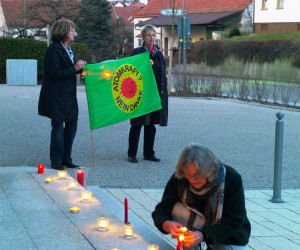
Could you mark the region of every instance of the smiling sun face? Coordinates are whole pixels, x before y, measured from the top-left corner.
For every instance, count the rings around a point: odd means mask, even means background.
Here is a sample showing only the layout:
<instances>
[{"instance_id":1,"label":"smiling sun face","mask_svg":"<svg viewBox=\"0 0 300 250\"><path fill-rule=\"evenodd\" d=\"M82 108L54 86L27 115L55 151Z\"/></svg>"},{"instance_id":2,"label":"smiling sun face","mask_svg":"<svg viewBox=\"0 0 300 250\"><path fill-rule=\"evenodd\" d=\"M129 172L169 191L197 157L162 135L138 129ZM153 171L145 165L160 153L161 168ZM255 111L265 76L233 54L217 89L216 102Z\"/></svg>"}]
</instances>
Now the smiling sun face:
<instances>
[{"instance_id":1,"label":"smiling sun face","mask_svg":"<svg viewBox=\"0 0 300 250\"><path fill-rule=\"evenodd\" d=\"M123 80L121 88L121 93L125 98L130 99L134 97L136 95L137 91L137 85L135 81L135 80L130 77L127 78Z\"/></svg>"}]
</instances>

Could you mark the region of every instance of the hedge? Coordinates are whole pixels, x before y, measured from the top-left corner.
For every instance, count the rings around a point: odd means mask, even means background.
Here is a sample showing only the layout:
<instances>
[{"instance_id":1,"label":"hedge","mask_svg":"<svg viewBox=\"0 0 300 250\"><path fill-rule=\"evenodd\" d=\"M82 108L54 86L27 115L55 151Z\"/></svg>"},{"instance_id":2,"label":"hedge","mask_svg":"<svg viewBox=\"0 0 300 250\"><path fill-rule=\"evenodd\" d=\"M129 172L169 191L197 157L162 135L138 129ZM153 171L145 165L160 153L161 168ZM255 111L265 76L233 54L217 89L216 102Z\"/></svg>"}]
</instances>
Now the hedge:
<instances>
[{"instance_id":1,"label":"hedge","mask_svg":"<svg viewBox=\"0 0 300 250\"><path fill-rule=\"evenodd\" d=\"M210 66L215 66L222 65L227 57L233 56L237 59L243 62L273 63L276 59L287 58L292 58L292 65L296 67L300 67L300 41L284 40L251 41L234 41L218 40L214 41L210 40L196 42L190 46L192 47L187 52L187 57L188 63L199 63L203 62Z\"/></svg>"},{"instance_id":2,"label":"hedge","mask_svg":"<svg viewBox=\"0 0 300 250\"><path fill-rule=\"evenodd\" d=\"M47 43L42 41L37 41L33 39L28 39L0 38L0 83L6 83L6 59L34 59L38 61L38 82L41 83L43 78L43 67L44 57L45 51L47 47ZM84 44L72 43L72 49L75 53L76 57L84 60L91 63L92 57L88 47Z\"/></svg>"}]
</instances>

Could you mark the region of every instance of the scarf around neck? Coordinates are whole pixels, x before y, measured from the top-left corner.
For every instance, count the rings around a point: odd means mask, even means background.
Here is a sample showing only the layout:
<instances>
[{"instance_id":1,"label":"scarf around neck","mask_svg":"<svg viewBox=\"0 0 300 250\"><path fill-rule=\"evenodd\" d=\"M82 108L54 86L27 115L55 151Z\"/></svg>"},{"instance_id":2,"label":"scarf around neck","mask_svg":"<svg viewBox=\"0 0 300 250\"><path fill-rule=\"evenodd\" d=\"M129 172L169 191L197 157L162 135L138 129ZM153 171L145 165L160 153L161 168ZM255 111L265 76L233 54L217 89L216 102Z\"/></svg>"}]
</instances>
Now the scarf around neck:
<instances>
[{"instance_id":1,"label":"scarf around neck","mask_svg":"<svg viewBox=\"0 0 300 250\"><path fill-rule=\"evenodd\" d=\"M149 48L145 43L145 48L149 51L152 56L154 57L155 53L156 53L157 49L155 45L152 46L152 48Z\"/></svg>"},{"instance_id":2,"label":"scarf around neck","mask_svg":"<svg viewBox=\"0 0 300 250\"><path fill-rule=\"evenodd\" d=\"M223 209L224 191L225 185L226 169L221 162L218 173L213 177L213 179L200 189L195 189L192 185L188 185L183 193L182 202L188 209L195 211L195 209L189 207L186 203L186 199L188 190L197 196L197 198L202 199L208 200L205 207L205 220L206 218L205 224L210 225L218 223L221 221L222 213Z\"/></svg>"}]
</instances>

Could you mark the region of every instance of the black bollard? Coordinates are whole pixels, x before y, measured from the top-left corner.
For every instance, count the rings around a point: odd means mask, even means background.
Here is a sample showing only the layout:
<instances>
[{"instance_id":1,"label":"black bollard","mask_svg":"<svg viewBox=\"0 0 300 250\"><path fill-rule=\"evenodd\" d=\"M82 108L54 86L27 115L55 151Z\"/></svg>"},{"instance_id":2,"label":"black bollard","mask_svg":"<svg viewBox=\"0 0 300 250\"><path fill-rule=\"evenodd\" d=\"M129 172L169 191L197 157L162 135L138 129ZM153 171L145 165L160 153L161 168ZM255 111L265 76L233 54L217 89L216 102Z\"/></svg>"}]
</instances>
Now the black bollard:
<instances>
[{"instance_id":1,"label":"black bollard","mask_svg":"<svg viewBox=\"0 0 300 250\"><path fill-rule=\"evenodd\" d=\"M283 122L284 112L280 111L276 113L276 115L278 119L276 122L275 141L275 147L274 168L274 175L273 192L273 196L271 200L269 201L276 203L282 203L284 202L281 197L281 189L282 169L282 163L283 143L283 138L284 120Z\"/></svg>"}]
</instances>

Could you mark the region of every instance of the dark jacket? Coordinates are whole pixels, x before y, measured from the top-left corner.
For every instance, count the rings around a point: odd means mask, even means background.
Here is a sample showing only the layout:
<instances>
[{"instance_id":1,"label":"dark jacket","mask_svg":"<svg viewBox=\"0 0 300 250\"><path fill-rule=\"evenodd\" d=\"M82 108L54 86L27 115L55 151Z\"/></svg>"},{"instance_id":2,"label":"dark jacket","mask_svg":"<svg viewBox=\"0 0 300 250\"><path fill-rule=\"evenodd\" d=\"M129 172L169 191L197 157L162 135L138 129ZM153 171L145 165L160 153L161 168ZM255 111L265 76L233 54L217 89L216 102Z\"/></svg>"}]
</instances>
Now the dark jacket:
<instances>
[{"instance_id":1,"label":"dark jacket","mask_svg":"<svg viewBox=\"0 0 300 250\"><path fill-rule=\"evenodd\" d=\"M78 121L78 106L76 94L77 87L76 84L76 70L73 63L62 44L59 41L54 42L47 48L44 60L44 80L41 89L38 107L38 111L39 115L45 116L56 121Z\"/></svg>"},{"instance_id":2,"label":"dark jacket","mask_svg":"<svg viewBox=\"0 0 300 250\"><path fill-rule=\"evenodd\" d=\"M150 125L150 118L152 123L157 124L161 126L167 126L168 120L168 92L167 87L166 66L165 61L163 56L158 47L157 48L158 50L153 57L150 52L150 58L153 62L152 68L155 76L157 86L161 99L162 105L162 109L130 120L131 125ZM148 51L144 44L142 47L135 48L132 53L132 55L136 55Z\"/></svg>"},{"instance_id":3,"label":"dark jacket","mask_svg":"<svg viewBox=\"0 0 300 250\"><path fill-rule=\"evenodd\" d=\"M218 242L228 245L247 245L250 236L251 226L246 214L244 192L241 175L231 167L225 165L226 171L224 197L223 212L221 222L217 224L205 226L202 231L206 243L211 244ZM182 191L188 183L186 179L179 180L173 175L168 182L165 188L161 202L156 207L152 215L155 225L162 233L166 233L162 228L163 221L172 220L171 213L176 202L181 200Z\"/></svg>"}]
</instances>

